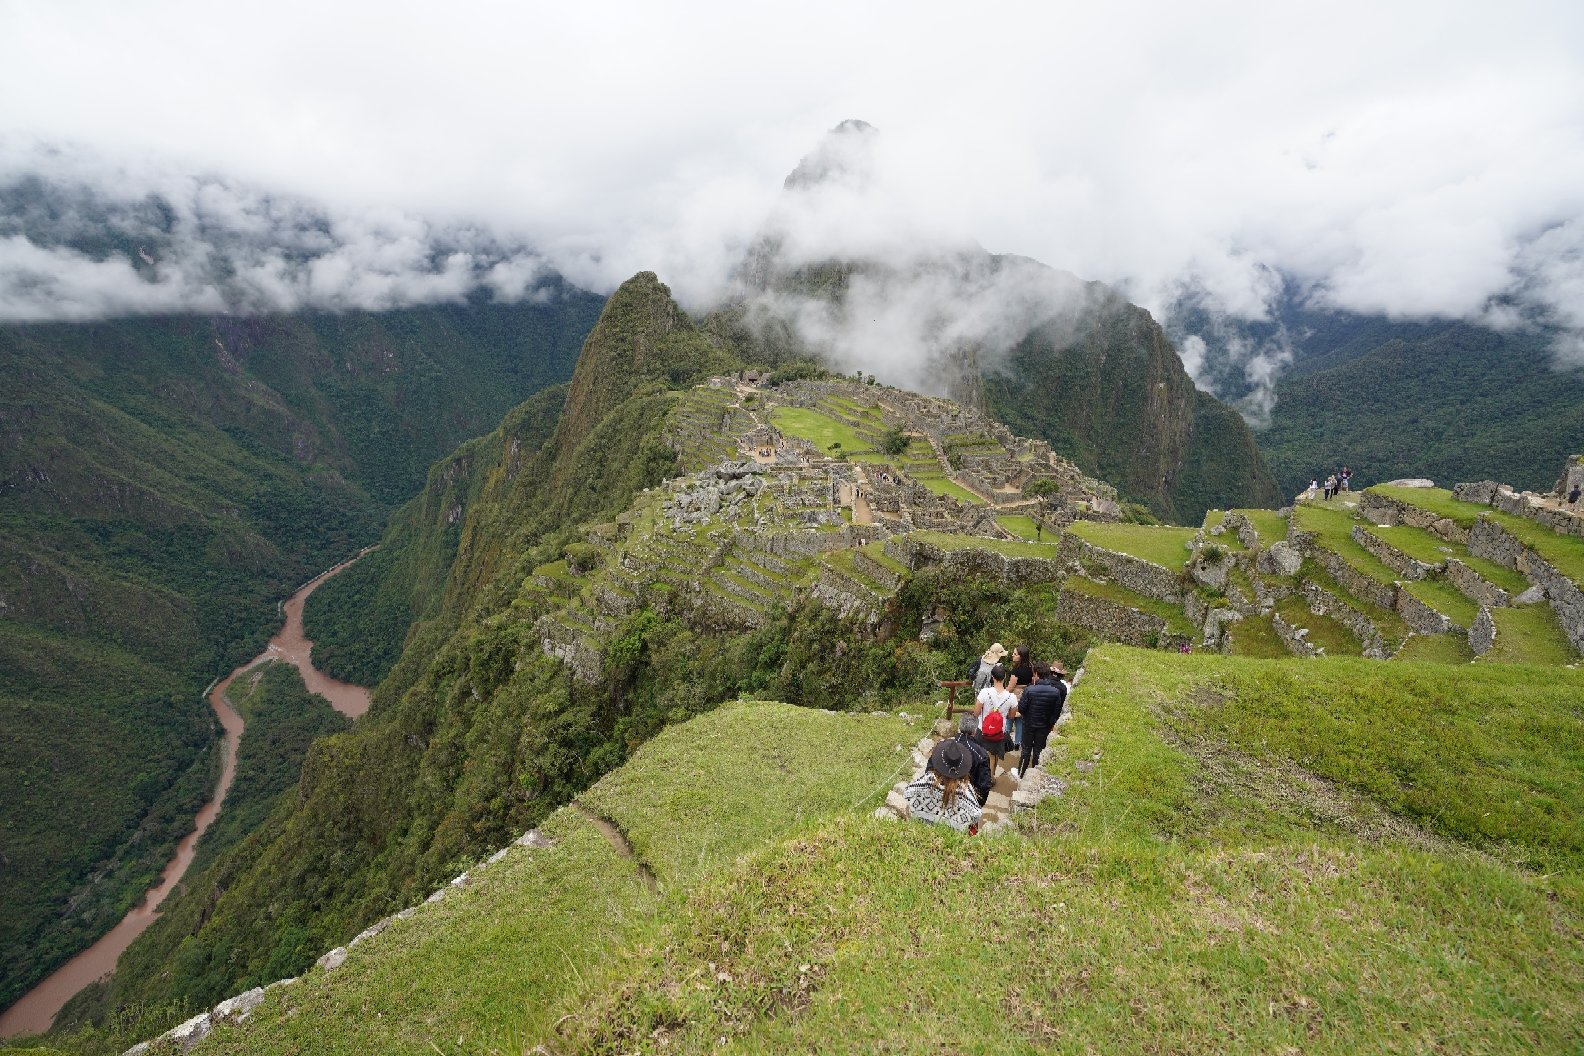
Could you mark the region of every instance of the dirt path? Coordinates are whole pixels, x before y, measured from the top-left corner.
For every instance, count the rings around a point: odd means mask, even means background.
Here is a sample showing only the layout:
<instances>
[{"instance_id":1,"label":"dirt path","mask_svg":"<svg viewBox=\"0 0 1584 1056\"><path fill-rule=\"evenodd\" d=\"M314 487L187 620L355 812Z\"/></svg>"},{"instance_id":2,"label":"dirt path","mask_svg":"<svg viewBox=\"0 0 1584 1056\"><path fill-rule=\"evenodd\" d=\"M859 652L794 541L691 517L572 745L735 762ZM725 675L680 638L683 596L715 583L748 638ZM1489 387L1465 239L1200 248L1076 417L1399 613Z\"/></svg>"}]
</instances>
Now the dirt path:
<instances>
[{"instance_id":1,"label":"dirt path","mask_svg":"<svg viewBox=\"0 0 1584 1056\"><path fill-rule=\"evenodd\" d=\"M216 794L196 815L194 831L182 839L155 886L113 929L52 973L0 1016L0 1038L45 1032L62 1006L82 988L112 973L120 954L158 917L158 906L176 889L194 858L197 841L215 819L235 777L237 751L244 726L243 718L225 700L224 693L236 676L267 660L283 660L298 667L310 692L322 693L338 711L355 719L369 707L369 690L334 680L311 666L311 642L303 635L302 610L307 597L319 585L367 553L372 547L312 580L284 603L285 625L270 641L265 651L215 685L207 697L225 732L226 756Z\"/></svg>"},{"instance_id":2,"label":"dirt path","mask_svg":"<svg viewBox=\"0 0 1584 1056\"><path fill-rule=\"evenodd\" d=\"M598 829L621 857L633 862L646 885L653 891L656 886L656 879L649 867L635 856L627 839L613 823L589 810L581 804L575 802L571 805Z\"/></svg>"}]
</instances>

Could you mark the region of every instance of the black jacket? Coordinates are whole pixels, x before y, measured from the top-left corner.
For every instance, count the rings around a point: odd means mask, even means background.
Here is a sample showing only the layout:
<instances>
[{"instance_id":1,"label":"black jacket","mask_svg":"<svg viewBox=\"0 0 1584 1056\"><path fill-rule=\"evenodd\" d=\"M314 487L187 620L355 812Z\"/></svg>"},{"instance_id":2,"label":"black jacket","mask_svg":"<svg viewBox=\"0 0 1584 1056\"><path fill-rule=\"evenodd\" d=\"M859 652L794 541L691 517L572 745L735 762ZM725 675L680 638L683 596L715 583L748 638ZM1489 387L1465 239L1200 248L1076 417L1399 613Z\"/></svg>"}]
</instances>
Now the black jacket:
<instances>
[{"instance_id":1,"label":"black jacket","mask_svg":"<svg viewBox=\"0 0 1584 1056\"><path fill-rule=\"evenodd\" d=\"M1024 722L1025 729L1052 729L1063 712L1067 691L1066 684L1053 677L1038 681L1024 691L1018 705L1018 711Z\"/></svg>"}]
</instances>

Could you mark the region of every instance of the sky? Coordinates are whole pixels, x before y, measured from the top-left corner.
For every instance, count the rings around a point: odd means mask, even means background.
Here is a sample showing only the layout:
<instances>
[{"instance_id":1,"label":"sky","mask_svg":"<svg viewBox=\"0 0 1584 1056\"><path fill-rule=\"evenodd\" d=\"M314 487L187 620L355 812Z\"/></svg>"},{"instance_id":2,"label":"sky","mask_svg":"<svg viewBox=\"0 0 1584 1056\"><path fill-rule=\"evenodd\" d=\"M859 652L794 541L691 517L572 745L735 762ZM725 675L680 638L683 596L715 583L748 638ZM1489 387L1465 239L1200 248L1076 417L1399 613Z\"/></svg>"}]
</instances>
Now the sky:
<instances>
[{"instance_id":1,"label":"sky","mask_svg":"<svg viewBox=\"0 0 1584 1056\"><path fill-rule=\"evenodd\" d=\"M458 298L481 283L505 297L529 296L548 270L604 293L638 270L654 270L691 309L720 298L735 263L783 198L782 180L838 121L861 118L880 130L858 225L879 244L968 244L1027 257L1112 285L1159 314L1187 289L1230 319L1262 319L1284 280L1298 284L1310 304L1410 317L1457 317L1505 327L1540 318L1560 326L1558 356L1584 362L1584 3L881 4L347 3L0 2L0 193L31 176L77 204L80 223L108 215L134 228L151 193L167 204L176 226L140 263L131 247L80 253L63 232L0 226L0 319L77 318L179 308L372 307ZM217 289L208 258L218 246L229 262L230 293ZM850 215L826 229L851 240Z\"/></svg>"}]
</instances>

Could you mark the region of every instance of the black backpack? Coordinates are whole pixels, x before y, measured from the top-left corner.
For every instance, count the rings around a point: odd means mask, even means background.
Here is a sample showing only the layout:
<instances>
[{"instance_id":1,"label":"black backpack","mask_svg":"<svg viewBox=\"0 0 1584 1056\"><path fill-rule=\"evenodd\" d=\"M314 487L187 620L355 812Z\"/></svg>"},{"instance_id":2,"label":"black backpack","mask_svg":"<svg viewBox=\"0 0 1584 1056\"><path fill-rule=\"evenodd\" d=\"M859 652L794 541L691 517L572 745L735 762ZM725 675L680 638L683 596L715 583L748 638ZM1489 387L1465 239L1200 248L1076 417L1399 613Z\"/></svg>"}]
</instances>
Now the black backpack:
<instances>
[{"instance_id":1,"label":"black backpack","mask_svg":"<svg viewBox=\"0 0 1584 1056\"><path fill-rule=\"evenodd\" d=\"M974 660L969 669L967 675L967 681L971 683L975 680L983 662L982 657Z\"/></svg>"}]
</instances>

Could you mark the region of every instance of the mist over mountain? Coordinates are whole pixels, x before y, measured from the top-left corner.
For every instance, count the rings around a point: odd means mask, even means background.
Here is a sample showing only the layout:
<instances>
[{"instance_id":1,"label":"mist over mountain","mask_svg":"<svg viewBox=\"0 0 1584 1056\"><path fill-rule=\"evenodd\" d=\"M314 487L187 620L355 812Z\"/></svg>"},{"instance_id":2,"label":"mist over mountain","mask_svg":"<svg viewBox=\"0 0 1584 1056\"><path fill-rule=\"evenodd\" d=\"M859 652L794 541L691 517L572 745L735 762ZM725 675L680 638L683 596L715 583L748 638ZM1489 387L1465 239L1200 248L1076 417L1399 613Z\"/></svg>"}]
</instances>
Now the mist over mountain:
<instances>
[{"instance_id":1,"label":"mist over mountain","mask_svg":"<svg viewBox=\"0 0 1584 1056\"><path fill-rule=\"evenodd\" d=\"M116 180L59 166L51 174L27 171L0 178L0 321L81 320L160 312L220 312L250 314L308 308L377 310L460 301L479 290L502 302L550 298L553 271L541 255L476 226L438 224L390 209L338 213L299 197L273 194L221 177L119 174Z\"/></svg>"}]
</instances>

